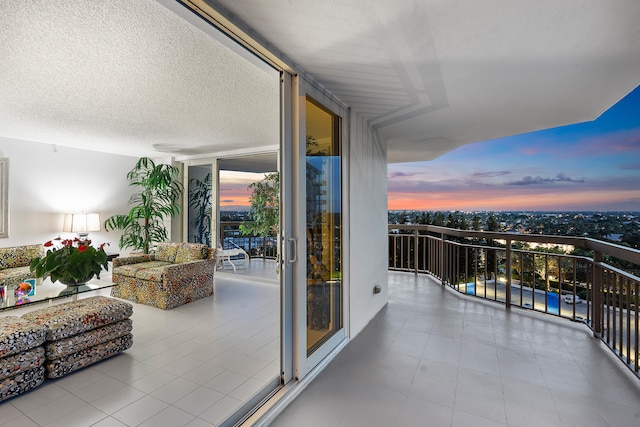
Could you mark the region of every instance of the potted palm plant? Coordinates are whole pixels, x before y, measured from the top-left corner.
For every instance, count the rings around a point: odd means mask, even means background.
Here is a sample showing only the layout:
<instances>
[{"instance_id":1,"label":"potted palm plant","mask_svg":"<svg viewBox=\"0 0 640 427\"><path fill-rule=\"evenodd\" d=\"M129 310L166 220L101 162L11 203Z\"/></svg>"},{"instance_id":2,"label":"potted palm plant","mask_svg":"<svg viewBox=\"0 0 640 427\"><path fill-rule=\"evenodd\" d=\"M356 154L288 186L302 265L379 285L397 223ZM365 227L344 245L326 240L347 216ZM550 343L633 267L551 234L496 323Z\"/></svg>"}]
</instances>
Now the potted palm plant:
<instances>
[{"instance_id":1,"label":"potted palm plant","mask_svg":"<svg viewBox=\"0 0 640 427\"><path fill-rule=\"evenodd\" d=\"M182 184L179 179L180 172L177 167L166 164L155 164L150 158L144 157L139 159L135 166L127 175L130 186L138 190L129 198L129 205L132 206L128 214L113 215L104 221L105 231L116 230L123 230L119 242L120 248L128 248L148 254L153 244L168 240L168 232L164 221L167 217L172 218L179 214L180 210L179 198L182 192Z\"/></svg>"}]
</instances>

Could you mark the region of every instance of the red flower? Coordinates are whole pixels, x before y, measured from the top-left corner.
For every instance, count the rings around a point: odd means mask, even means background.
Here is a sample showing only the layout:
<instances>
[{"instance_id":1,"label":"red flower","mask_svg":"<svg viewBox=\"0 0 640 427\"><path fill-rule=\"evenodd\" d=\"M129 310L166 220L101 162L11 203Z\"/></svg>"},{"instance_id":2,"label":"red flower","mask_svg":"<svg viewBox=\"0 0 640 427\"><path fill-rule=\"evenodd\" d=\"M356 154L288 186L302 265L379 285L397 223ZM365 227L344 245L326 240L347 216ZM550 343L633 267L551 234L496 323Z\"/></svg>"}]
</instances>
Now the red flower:
<instances>
[{"instance_id":1,"label":"red flower","mask_svg":"<svg viewBox=\"0 0 640 427\"><path fill-rule=\"evenodd\" d=\"M46 241L48 242L44 243L44 247L49 247L53 246L53 242L50 240L51 241Z\"/></svg>"},{"instance_id":2,"label":"red flower","mask_svg":"<svg viewBox=\"0 0 640 427\"><path fill-rule=\"evenodd\" d=\"M88 248L88 246L87 245L79 244L78 247L78 252L82 253L83 252L87 250Z\"/></svg>"}]
</instances>

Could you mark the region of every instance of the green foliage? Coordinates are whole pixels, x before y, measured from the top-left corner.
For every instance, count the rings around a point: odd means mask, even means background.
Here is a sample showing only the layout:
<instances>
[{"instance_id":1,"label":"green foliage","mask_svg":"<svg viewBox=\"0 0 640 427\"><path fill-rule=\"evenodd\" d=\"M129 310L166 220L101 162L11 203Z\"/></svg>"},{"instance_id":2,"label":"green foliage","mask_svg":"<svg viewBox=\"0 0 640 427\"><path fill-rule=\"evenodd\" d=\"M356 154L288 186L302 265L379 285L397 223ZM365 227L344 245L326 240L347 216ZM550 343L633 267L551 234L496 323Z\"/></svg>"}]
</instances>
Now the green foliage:
<instances>
[{"instance_id":1,"label":"green foliage","mask_svg":"<svg viewBox=\"0 0 640 427\"><path fill-rule=\"evenodd\" d=\"M194 221L196 229L196 233L192 235L190 241L210 245L211 239L212 203L212 186L211 173L209 173L201 180L195 178L189 179L189 206L195 210L195 216Z\"/></svg>"},{"instance_id":2,"label":"green foliage","mask_svg":"<svg viewBox=\"0 0 640 427\"><path fill-rule=\"evenodd\" d=\"M44 244L45 248L50 248L42 258L35 258L30 261L30 270L39 278L50 276L52 281L59 280L65 284L82 282L96 275L99 279L102 268L108 269L107 256L103 248L104 243L97 249L91 246L89 240L81 240L77 238L63 240L59 237L54 240L59 242L57 247L53 241L49 241Z\"/></svg>"},{"instance_id":3,"label":"green foliage","mask_svg":"<svg viewBox=\"0 0 640 427\"><path fill-rule=\"evenodd\" d=\"M251 207L249 213L251 220L240 225L240 230L244 235L267 236L277 234L279 222L279 174L277 173L266 174L264 179L249 185L248 189L252 191L250 198Z\"/></svg>"},{"instance_id":4,"label":"green foliage","mask_svg":"<svg viewBox=\"0 0 640 427\"><path fill-rule=\"evenodd\" d=\"M130 197L129 203L132 207L128 215L115 215L105 220L104 225L107 231L118 229L124 231L118 244L122 248L131 248L135 250L142 250L146 255L153 243L165 241L168 239L168 234L164 221L166 217L175 217L180 211L179 198L182 191L182 185L179 179L179 168L165 164L156 165L151 159L144 157L139 159L135 166L127 175L129 186L140 189Z\"/></svg>"},{"instance_id":5,"label":"green foliage","mask_svg":"<svg viewBox=\"0 0 640 427\"><path fill-rule=\"evenodd\" d=\"M496 218L492 213L487 220L487 231L500 231L500 227L498 222Z\"/></svg>"}]
</instances>

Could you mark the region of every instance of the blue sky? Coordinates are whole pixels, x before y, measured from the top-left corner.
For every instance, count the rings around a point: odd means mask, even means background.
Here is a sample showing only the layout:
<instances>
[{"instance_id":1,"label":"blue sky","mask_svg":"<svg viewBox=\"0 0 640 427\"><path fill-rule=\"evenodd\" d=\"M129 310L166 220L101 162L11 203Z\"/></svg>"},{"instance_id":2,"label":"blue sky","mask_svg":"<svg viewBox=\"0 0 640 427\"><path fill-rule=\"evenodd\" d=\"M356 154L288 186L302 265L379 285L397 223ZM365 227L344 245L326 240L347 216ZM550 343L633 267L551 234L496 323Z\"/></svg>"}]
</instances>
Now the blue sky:
<instances>
[{"instance_id":1,"label":"blue sky","mask_svg":"<svg viewBox=\"0 0 640 427\"><path fill-rule=\"evenodd\" d=\"M466 145L458 148L432 161L415 163L390 164L388 168L388 209L459 210L485 210L496 211L519 210L544 211L640 211L640 86L594 121Z\"/></svg>"}]
</instances>

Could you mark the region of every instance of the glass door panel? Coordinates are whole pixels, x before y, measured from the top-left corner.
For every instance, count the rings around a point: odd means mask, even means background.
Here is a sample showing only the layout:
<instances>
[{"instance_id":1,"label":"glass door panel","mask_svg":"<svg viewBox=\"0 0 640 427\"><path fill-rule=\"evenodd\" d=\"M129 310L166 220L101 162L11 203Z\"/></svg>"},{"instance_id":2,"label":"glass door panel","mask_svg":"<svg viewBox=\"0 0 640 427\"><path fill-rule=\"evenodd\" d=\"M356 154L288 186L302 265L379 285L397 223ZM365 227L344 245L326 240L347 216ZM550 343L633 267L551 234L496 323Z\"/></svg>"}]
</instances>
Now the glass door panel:
<instances>
[{"instance_id":1,"label":"glass door panel","mask_svg":"<svg viewBox=\"0 0 640 427\"><path fill-rule=\"evenodd\" d=\"M212 176L212 165L195 165L189 166L188 173L188 186L187 197L188 215L187 232L188 242L193 243L204 243L211 247L212 231L213 199Z\"/></svg>"},{"instance_id":2,"label":"glass door panel","mask_svg":"<svg viewBox=\"0 0 640 427\"><path fill-rule=\"evenodd\" d=\"M340 117L330 112L308 97L306 103L306 245L307 335L307 355L311 354L342 329L342 192L341 126Z\"/></svg>"}]
</instances>

